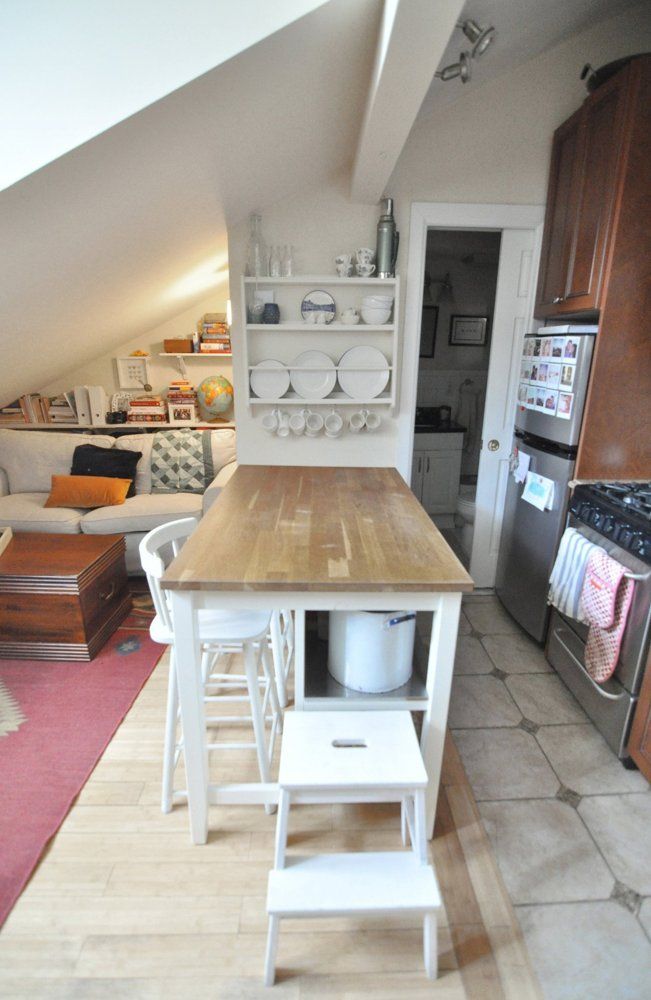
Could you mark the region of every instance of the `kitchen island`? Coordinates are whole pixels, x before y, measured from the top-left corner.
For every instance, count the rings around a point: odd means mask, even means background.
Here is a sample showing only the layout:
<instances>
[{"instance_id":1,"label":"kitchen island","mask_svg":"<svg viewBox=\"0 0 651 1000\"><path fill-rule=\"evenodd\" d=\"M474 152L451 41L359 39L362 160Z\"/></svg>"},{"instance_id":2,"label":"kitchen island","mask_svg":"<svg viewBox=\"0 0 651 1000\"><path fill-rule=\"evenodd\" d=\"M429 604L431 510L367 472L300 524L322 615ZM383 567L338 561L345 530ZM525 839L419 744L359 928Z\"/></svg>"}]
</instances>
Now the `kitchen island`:
<instances>
[{"instance_id":1,"label":"kitchen island","mask_svg":"<svg viewBox=\"0 0 651 1000\"><path fill-rule=\"evenodd\" d=\"M473 582L396 470L387 468L348 468L240 466L163 577L162 586L170 591L176 639L178 681L192 841L206 843L209 803L276 803L278 792L276 784L209 785L204 735L204 709L200 678L197 612L201 609L293 609L296 617L295 680L297 710L403 708L423 712L421 747L428 775L427 826L430 838L433 832L462 593L472 590ZM421 677L398 691L380 695L362 695L324 685L314 676L306 622L311 614L334 610L414 610L432 613L431 643Z\"/></svg>"}]
</instances>

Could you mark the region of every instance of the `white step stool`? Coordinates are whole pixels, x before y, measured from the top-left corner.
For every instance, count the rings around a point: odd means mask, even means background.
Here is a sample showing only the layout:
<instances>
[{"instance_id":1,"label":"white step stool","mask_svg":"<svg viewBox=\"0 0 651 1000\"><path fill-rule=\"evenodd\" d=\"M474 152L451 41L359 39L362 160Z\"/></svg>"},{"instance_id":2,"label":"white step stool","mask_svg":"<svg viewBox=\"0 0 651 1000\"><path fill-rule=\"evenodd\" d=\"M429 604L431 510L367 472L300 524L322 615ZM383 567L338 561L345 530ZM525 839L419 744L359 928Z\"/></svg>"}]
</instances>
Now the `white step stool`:
<instances>
[{"instance_id":1,"label":"white step stool","mask_svg":"<svg viewBox=\"0 0 651 1000\"><path fill-rule=\"evenodd\" d=\"M433 980L437 974L437 938L436 911L442 903L433 867L428 863L425 827L425 792L427 776L409 711L314 712L286 714L279 774L279 796L274 867L269 876L267 902L269 922L264 985L273 985L280 918L287 917L323 917L396 913L422 914L424 922L424 958L427 975ZM285 858L290 803L391 802L402 803L403 841L409 829L412 851L347 853Z\"/></svg>"}]
</instances>

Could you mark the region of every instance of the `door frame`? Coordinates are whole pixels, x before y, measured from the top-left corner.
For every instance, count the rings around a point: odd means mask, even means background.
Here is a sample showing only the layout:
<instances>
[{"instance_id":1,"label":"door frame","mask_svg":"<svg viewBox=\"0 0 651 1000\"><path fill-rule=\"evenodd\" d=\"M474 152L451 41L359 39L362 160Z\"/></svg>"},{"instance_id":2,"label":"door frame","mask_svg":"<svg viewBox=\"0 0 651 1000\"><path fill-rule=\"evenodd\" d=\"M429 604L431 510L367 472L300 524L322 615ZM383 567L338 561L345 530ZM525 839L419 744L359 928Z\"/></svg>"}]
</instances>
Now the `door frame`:
<instances>
[{"instance_id":1,"label":"door frame","mask_svg":"<svg viewBox=\"0 0 651 1000\"><path fill-rule=\"evenodd\" d=\"M521 292L528 297L527 322L530 329L532 324L536 281L540 256L545 207L538 204L525 205L415 202L411 206L404 317L402 367L400 390L400 414L398 423L397 468L407 483L411 482L411 470L414 445L414 419L417 397L420 335L427 236L429 229L484 230L498 231L511 230L531 230L534 235L533 251L528 276L528 287ZM504 336L512 336L508 324L504 324ZM499 283L502 260L500 255L497 279ZM492 337L500 336L500 331L493 330ZM515 393L515 384L509 389ZM490 404L486 398L485 409Z\"/></svg>"}]
</instances>

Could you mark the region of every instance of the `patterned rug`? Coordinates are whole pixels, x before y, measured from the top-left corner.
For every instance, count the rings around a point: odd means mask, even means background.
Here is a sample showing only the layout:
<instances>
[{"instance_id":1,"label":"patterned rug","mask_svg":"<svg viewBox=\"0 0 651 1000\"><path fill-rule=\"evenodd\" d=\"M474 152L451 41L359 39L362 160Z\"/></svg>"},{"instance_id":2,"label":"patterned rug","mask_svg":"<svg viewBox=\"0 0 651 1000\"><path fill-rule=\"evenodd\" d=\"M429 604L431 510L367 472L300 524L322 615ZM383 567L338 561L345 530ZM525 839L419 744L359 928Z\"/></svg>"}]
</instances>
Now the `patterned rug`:
<instances>
[{"instance_id":1,"label":"patterned rug","mask_svg":"<svg viewBox=\"0 0 651 1000\"><path fill-rule=\"evenodd\" d=\"M165 649L149 638L148 629L154 613L145 580L132 580L133 611L90 663L0 659L0 921L1 925L30 876L50 838L55 834L73 803Z\"/></svg>"}]
</instances>

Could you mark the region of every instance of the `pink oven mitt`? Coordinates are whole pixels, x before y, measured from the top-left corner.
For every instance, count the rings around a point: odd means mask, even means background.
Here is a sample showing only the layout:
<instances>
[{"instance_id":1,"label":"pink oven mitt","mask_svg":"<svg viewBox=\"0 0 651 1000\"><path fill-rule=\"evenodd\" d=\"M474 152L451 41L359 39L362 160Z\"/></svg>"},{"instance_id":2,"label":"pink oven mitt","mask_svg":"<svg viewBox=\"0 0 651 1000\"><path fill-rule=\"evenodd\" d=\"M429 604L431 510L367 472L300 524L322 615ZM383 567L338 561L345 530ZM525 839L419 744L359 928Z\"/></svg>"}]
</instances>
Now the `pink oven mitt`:
<instances>
[{"instance_id":1,"label":"pink oven mitt","mask_svg":"<svg viewBox=\"0 0 651 1000\"><path fill-rule=\"evenodd\" d=\"M634 582L625 576L625 568L601 549L597 547L588 560L581 597L582 607L590 626L585 653L586 670L596 682L603 683L613 674L616 665L634 590Z\"/></svg>"}]
</instances>

